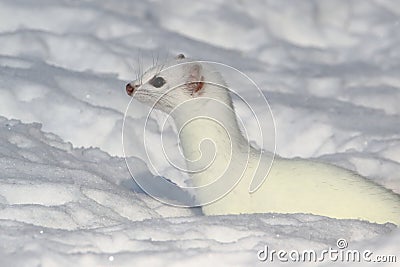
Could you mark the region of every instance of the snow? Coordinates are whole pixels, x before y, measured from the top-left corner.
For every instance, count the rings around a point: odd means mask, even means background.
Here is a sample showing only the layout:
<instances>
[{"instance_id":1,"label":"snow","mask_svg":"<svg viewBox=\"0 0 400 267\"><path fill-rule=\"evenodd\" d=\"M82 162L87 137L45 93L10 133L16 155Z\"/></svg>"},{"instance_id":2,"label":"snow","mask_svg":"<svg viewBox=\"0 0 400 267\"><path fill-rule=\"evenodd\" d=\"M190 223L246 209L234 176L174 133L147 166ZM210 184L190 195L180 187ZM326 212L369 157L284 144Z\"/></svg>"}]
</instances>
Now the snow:
<instances>
[{"instance_id":1,"label":"snow","mask_svg":"<svg viewBox=\"0 0 400 267\"><path fill-rule=\"evenodd\" d=\"M0 0L0 266L157 266L248 266L272 264L257 260L257 252L267 245L272 249L294 250L336 248L336 239L345 238L351 249L370 250L377 255L396 255L399 262L400 230L392 224L380 225L354 220L339 220L304 214L261 214L230 216L202 216L197 209L184 209L165 205L146 195L133 181L124 158L121 134L124 114L130 99L125 92L125 82L135 79L139 66L146 69L156 57L161 61L180 53L193 58L220 62L236 68L250 76L263 91L272 109L276 125L277 153L282 156L312 158L345 167L400 193L400 38L400 5L396 0L346 1L299 1L283 0L225 1L221 0L193 1L122 1ZM143 129L148 109L136 102L131 102L124 130L130 134L124 145L129 148L127 164L151 183L158 179L150 173L143 141ZM150 118L147 137L150 142L158 142L161 118L156 114ZM166 178L179 182L154 149L153 153ZM256 111L261 108L248 88L241 91ZM167 127L164 134L167 144L177 144L173 127ZM251 141L257 140L256 124L249 120L246 125ZM245 112L240 103L236 103L240 112ZM172 198L172 193L165 190L165 195ZM324 265L336 264L326 261Z\"/></svg>"}]
</instances>

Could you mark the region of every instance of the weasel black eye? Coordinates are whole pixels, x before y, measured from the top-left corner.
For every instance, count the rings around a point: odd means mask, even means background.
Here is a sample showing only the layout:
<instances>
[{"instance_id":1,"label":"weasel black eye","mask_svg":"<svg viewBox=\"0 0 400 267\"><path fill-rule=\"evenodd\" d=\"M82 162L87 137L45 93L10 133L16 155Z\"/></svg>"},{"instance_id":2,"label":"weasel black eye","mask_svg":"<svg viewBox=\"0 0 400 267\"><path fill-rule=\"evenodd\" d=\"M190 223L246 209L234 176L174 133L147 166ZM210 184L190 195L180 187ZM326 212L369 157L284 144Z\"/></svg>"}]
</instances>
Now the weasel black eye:
<instances>
[{"instance_id":1,"label":"weasel black eye","mask_svg":"<svg viewBox=\"0 0 400 267\"><path fill-rule=\"evenodd\" d=\"M166 82L164 78L160 77L158 77L154 76L149 82L151 85L157 88L159 88L163 86Z\"/></svg>"}]
</instances>

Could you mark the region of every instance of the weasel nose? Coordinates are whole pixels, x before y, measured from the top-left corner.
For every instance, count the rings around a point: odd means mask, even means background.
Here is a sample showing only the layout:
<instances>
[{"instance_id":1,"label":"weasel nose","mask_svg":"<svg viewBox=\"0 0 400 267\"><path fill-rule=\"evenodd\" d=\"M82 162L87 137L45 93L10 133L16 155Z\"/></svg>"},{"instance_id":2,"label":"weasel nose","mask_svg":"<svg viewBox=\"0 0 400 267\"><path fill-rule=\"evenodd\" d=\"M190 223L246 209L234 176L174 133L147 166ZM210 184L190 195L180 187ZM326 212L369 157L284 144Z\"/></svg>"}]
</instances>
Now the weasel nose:
<instances>
[{"instance_id":1,"label":"weasel nose","mask_svg":"<svg viewBox=\"0 0 400 267\"><path fill-rule=\"evenodd\" d=\"M126 91L129 96L133 96L132 95L136 87L132 86L129 82L126 86Z\"/></svg>"}]
</instances>

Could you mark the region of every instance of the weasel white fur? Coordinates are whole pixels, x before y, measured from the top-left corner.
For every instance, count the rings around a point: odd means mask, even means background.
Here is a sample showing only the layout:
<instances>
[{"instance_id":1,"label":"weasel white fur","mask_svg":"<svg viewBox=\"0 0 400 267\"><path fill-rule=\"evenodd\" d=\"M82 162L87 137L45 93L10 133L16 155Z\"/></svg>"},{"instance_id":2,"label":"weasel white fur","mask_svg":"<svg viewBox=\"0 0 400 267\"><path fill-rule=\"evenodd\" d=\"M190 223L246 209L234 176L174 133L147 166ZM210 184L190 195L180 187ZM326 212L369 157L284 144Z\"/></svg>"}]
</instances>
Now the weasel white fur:
<instances>
[{"instance_id":1,"label":"weasel white fur","mask_svg":"<svg viewBox=\"0 0 400 267\"><path fill-rule=\"evenodd\" d=\"M154 107L171 115L178 129L181 147L185 156L188 170L191 174L192 184L200 187L196 197L204 204L201 210L207 215L275 212L280 213L307 213L343 219L359 219L379 223L389 222L400 225L400 196L385 188L350 171L331 165L307 160L276 158L264 183L253 193L249 193L250 184L255 177L259 180L267 175L271 155L265 155L251 147L240 131L229 91L224 88L225 82L219 73L206 63L188 61L182 56L178 56L175 60L170 62L161 71L159 66L152 67L136 81L126 84L127 93L139 101Z\"/></svg>"}]
</instances>

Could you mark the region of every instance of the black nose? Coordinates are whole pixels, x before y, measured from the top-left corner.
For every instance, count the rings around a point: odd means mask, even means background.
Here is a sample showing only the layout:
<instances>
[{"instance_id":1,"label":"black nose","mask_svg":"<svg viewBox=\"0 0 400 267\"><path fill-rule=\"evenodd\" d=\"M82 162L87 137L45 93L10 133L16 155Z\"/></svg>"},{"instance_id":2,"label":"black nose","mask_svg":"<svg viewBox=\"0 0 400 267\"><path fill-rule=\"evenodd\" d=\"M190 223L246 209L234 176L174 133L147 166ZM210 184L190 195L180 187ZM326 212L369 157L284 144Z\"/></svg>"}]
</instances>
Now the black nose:
<instances>
[{"instance_id":1,"label":"black nose","mask_svg":"<svg viewBox=\"0 0 400 267\"><path fill-rule=\"evenodd\" d=\"M136 88L130 85L132 84L128 83L126 86L126 91L129 96L132 96L133 93L135 89Z\"/></svg>"}]
</instances>

